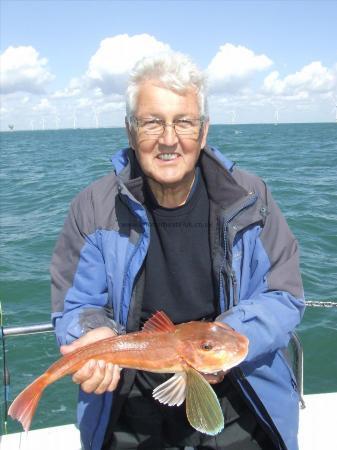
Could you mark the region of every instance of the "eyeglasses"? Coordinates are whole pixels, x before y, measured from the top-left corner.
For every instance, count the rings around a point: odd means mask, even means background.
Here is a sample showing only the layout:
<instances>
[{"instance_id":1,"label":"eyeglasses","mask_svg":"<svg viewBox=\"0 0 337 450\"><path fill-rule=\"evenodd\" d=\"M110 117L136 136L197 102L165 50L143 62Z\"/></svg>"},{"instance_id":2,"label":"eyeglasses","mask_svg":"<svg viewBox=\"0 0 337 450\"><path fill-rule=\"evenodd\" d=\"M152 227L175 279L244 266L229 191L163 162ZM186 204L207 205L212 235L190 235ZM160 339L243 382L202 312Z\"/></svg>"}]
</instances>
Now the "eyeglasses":
<instances>
[{"instance_id":1,"label":"eyeglasses","mask_svg":"<svg viewBox=\"0 0 337 450\"><path fill-rule=\"evenodd\" d=\"M139 131L143 132L148 135L153 135L157 136L162 135L165 131L167 126L173 127L177 135L194 135L198 133L203 123L203 119L196 119L186 118L178 119L170 123L160 119L156 118L141 118L131 117L131 121L135 123Z\"/></svg>"}]
</instances>

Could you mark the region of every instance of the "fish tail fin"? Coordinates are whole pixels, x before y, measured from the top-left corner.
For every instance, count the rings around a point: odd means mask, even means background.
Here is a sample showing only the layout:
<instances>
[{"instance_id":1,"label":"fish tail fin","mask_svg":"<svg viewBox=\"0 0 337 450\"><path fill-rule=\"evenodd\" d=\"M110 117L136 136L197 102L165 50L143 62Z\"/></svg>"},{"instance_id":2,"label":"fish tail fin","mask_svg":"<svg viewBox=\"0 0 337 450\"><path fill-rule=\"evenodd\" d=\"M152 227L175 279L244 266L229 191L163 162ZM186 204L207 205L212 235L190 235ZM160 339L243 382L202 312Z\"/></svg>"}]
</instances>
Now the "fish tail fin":
<instances>
[{"instance_id":1,"label":"fish tail fin","mask_svg":"<svg viewBox=\"0 0 337 450\"><path fill-rule=\"evenodd\" d=\"M8 414L14 419L20 421L25 431L29 430L34 414L40 399L44 390L49 383L49 376L45 373L39 377L32 383L23 390L15 399L8 410Z\"/></svg>"}]
</instances>

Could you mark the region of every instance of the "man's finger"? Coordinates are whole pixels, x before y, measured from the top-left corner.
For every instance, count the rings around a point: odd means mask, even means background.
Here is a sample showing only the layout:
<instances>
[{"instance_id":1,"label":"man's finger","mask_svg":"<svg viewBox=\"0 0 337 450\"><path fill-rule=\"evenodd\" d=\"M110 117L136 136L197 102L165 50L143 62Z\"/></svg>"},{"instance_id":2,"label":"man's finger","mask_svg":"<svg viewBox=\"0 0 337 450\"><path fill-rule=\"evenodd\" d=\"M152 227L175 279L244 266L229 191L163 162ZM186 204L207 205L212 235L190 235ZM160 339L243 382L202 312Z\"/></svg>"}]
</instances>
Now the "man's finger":
<instances>
[{"instance_id":1,"label":"man's finger","mask_svg":"<svg viewBox=\"0 0 337 450\"><path fill-rule=\"evenodd\" d=\"M113 365L113 377L111 382L107 389L108 392L113 392L116 388L120 379L121 370L123 370L117 365Z\"/></svg>"},{"instance_id":2,"label":"man's finger","mask_svg":"<svg viewBox=\"0 0 337 450\"><path fill-rule=\"evenodd\" d=\"M115 376L116 370L115 372L115 366L111 363L107 363L105 371L105 375L102 381L95 391L94 390L95 394L101 394L107 391L111 384L116 384L117 386L118 380L115 380Z\"/></svg>"},{"instance_id":3,"label":"man's finger","mask_svg":"<svg viewBox=\"0 0 337 450\"><path fill-rule=\"evenodd\" d=\"M72 379L74 383L79 384L80 384L87 380L93 375L97 362L97 361L92 359L87 362L83 367L73 374L73 375Z\"/></svg>"},{"instance_id":4,"label":"man's finger","mask_svg":"<svg viewBox=\"0 0 337 450\"><path fill-rule=\"evenodd\" d=\"M84 392L89 393L93 393L99 386L102 382L105 376L106 367L106 363L103 361L97 361L97 363L91 377L81 383L81 388Z\"/></svg>"}]
</instances>

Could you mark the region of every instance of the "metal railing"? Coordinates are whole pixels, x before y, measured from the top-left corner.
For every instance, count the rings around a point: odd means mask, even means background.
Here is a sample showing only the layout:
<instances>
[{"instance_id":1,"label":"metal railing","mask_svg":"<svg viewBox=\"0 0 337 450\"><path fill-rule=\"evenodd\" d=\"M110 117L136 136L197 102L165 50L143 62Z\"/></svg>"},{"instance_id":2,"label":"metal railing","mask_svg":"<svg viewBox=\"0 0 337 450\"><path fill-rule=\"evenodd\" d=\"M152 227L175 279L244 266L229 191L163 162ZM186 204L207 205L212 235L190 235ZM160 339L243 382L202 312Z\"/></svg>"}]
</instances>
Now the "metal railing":
<instances>
[{"instance_id":1,"label":"metal railing","mask_svg":"<svg viewBox=\"0 0 337 450\"><path fill-rule=\"evenodd\" d=\"M8 404L9 406L10 396L9 388L10 386L10 373L7 365L6 354L5 338L8 336L15 336L51 332L55 331L51 323L43 323L30 325L26 326L6 327L3 326L2 318L3 318L1 303L0 304L0 337L2 350L3 370L4 401L4 420L3 425L5 434L7 434Z\"/></svg>"},{"instance_id":2,"label":"metal railing","mask_svg":"<svg viewBox=\"0 0 337 450\"><path fill-rule=\"evenodd\" d=\"M304 400L304 395L303 388L304 390L303 381L304 368L303 363L303 348L299 338L297 334L293 333L288 346L288 350L292 349L291 350L293 354L293 359L289 362L291 363L296 380L299 397L300 405L301 409L304 409L306 406Z\"/></svg>"},{"instance_id":3,"label":"metal railing","mask_svg":"<svg viewBox=\"0 0 337 450\"><path fill-rule=\"evenodd\" d=\"M5 338L9 336L15 336L51 332L55 331L51 323L42 323L25 326L7 327L2 326L2 318L1 303L0 306L0 339L2 344L3 364L4 401L5 411L4 425L6 431L7 423L7 415L9 399L9 394L10 376L6 360ZM286 352L287 360L291 363L296 380L300 401L300 407L305 409L305 403L303 397L303 349L299 338L297 334L293 333ZM337 300L306 300L306 306L311 307L322 307L324 308L337 307ZM289 353L294 354L290 357Z\"/></svg>"},{"instance_id":4,"label":"metal railing","mask_svg":"<svg viewBox=\"0 0 337 450\"><path fill-rule=\"evenodd\" d=\"M50 323L42 323L40 324L36 324L27 326L7 327L1 327L3 331L0 331L0 339L2 334L4 337L9 336L14 336L39 333L52 332L54 331L53 325Z\"/></svg>"}]
</instances>

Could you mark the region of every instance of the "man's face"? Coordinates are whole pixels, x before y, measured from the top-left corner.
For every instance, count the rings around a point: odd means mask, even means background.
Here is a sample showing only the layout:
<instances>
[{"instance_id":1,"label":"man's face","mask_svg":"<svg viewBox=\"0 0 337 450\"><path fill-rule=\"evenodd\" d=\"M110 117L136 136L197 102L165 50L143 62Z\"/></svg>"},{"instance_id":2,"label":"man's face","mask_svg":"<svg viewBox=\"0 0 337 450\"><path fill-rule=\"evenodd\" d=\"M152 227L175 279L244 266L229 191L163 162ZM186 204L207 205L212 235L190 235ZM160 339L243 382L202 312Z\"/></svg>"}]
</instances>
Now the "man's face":
<instances>
[{"instance_id":1,"label":"man's face","mask_svg":"<svg viewBox=\"0 0 337 450\"><path fill-rule=\"evenodd\" d=\"M193 180L195 167L202 149L205 145L208 129L208 123L204 123L202 131L199 127L193 135L177 135L172 126L167 126L162 134L158 136L147 135L141 127L132 126L128 131L130 144L135 151L137 159L144 173L153 182L158 183L163 187L178 187ZM147 81L140 86L135 116L138 119L146 119L150 118L159 119L169 123L181 118L199 119L200 115L197 96L194 90L190 89L182 95L161 86L157 81Z\"/></svg>"}]
</instances>

